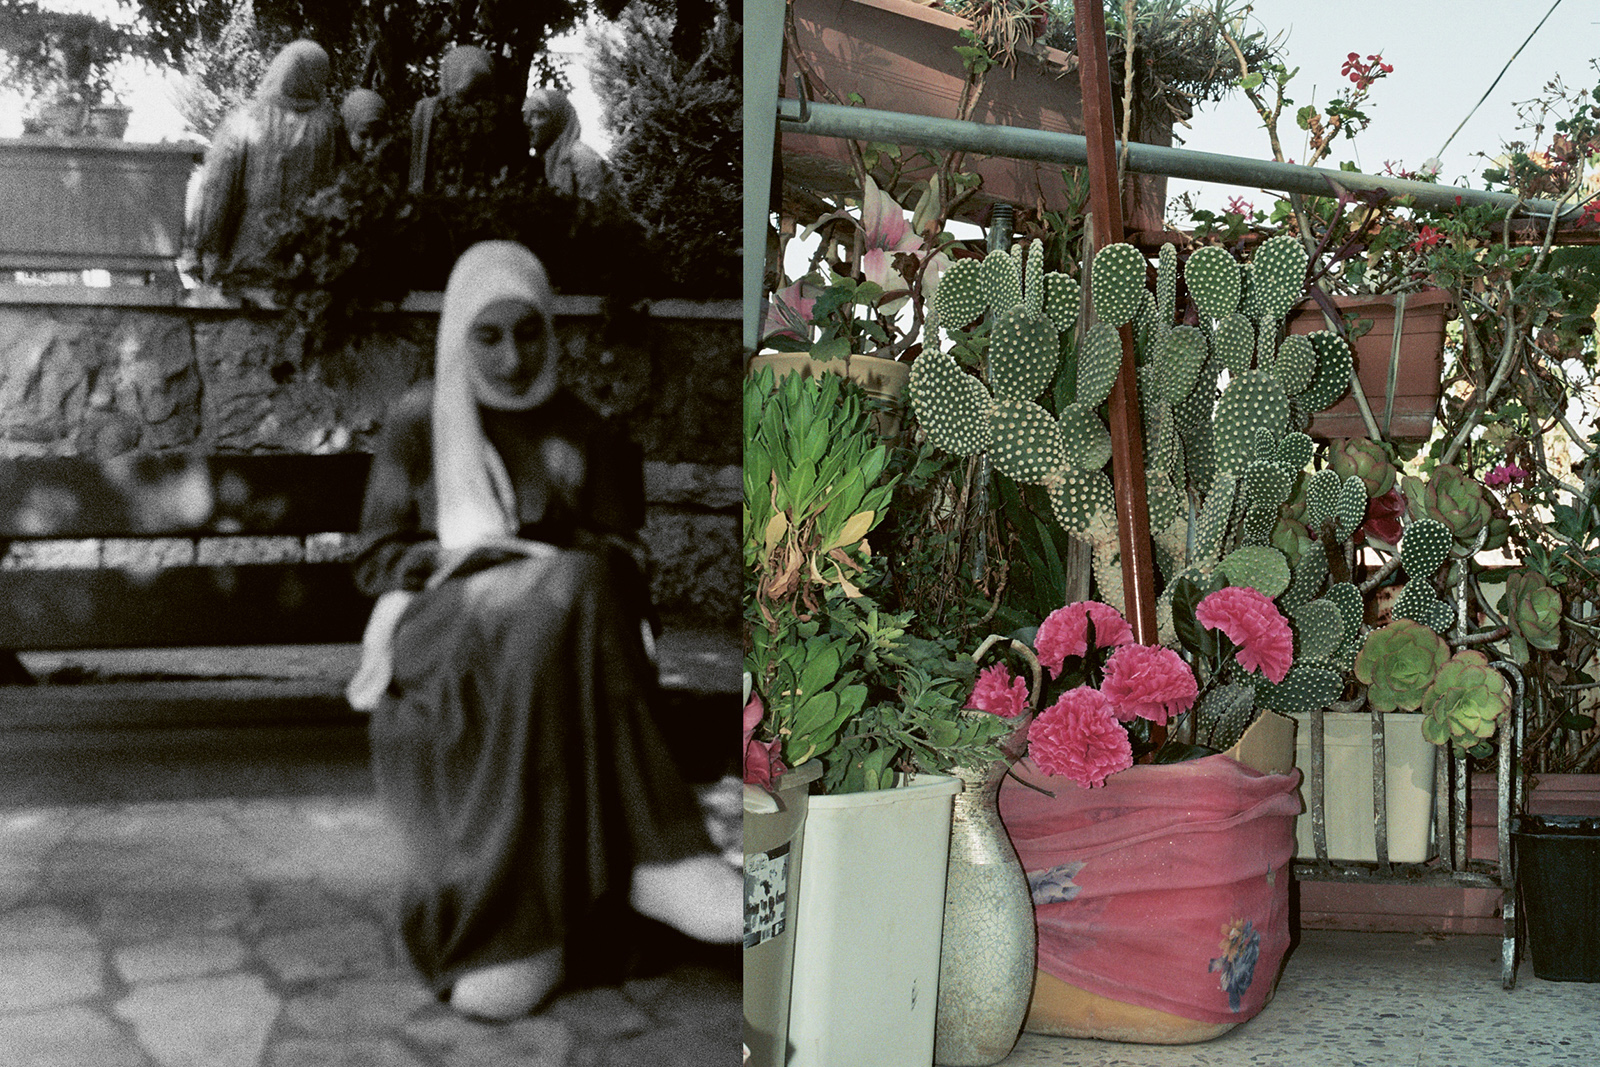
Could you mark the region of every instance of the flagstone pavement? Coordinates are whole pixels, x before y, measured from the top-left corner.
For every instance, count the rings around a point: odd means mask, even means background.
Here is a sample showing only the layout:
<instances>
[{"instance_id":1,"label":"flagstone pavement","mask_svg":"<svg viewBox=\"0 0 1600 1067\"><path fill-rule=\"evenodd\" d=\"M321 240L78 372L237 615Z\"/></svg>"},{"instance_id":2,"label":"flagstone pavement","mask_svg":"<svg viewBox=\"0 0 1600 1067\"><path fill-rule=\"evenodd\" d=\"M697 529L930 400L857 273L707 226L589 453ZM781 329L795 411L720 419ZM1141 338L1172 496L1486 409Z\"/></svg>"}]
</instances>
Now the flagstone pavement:
<instances>
[{"instance_id":1,"label":"flagstone pavement","mask_svg":"<svg viewBox=\"0 0 1600 1067\"><path fill-rule=\"evenodd\" d=\"M124 729L118 724L53 724L43 712L23 727L0 729L0 1067L703 1067L740 1062L740 948L704 945L618 907L608 952L578 963L578 973L544 1011L509 1025L472 1022L437 1002L396 952L386 915L402 874L398 836L372 795L362 720L284 727ZM719 770L697 787L714 841L738 863L742 788Z\"/></svg>"}]
</instances>

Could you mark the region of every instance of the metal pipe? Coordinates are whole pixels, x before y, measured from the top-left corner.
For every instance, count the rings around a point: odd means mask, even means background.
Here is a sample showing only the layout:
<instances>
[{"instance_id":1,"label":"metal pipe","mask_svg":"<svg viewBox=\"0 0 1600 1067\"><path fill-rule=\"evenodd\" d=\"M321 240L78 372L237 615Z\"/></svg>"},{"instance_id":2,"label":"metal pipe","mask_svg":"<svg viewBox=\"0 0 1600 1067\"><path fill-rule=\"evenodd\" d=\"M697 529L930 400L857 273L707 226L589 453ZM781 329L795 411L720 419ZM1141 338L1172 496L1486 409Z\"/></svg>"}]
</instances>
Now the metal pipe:
<instances>
[{"instance_id":1,"label":"metal pipe","mask_svg":"<svg viewBox=\"0 0 1600 1067\"><path fill-rule=\"evenodd\" d=\"M1410 196L1424 208L1488 205L1503 211L1519 205L1520 214L1548 218L1559 206L1553 201L1538 199L1519 201L1515 195L1373 175L1162 146L1127 143L1127 169L1132 172L1154 174L1197 181L1254 186L1315 196L1336 196L1341 192L1381 192L1391 197ZM807 133L1059 164L1084 165L1089 161L1089 147L1085 136L810 102L804 126ZM783 97L778 103L780 119L799 122L802 102ZM1575 216L1581 209L1571 206L1561 209L1564 216Z\"/></svg>"}]
</instances>

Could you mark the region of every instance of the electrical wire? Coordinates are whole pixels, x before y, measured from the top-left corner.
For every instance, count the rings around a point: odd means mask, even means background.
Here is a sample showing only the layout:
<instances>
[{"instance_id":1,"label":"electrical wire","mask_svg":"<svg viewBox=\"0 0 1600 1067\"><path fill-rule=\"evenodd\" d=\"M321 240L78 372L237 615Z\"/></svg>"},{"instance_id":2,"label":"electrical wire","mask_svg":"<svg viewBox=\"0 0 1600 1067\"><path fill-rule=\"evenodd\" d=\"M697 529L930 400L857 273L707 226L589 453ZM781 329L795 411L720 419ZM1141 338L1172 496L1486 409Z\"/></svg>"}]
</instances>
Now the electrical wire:
<instances>
[{"instance_id":1,"label":"electrical wire","mask_svg":"<svg viewBox=\"0 0 1600 1067\"><path fill-rule=\"evenodd\" d=\"M1489 87L1468 114L1449 136L1433 158L1441 161L1445 150L1455 137L1492 93L1508 69L1563 0L1554 0L1551 7L1529 35L1508 60Z\"/></svg>"}]
</instances>

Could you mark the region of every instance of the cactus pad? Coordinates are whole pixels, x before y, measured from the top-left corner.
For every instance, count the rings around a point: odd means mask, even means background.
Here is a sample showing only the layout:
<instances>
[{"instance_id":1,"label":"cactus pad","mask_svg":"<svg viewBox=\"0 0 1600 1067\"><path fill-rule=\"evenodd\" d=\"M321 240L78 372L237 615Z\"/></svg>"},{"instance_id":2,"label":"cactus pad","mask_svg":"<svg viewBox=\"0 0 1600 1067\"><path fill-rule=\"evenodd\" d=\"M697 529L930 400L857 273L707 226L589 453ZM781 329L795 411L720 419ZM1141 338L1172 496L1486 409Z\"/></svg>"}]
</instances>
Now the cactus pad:
<instances>
[{"instance_id":1,"label":"cactus pad","mask_svg":"<svg viewBox=\"0 0 1600 1067\"><path fill-rule=\"evenodd\" d=\"M1285 712L1307 712L1328 706L1342 695L1344 685L1342 673L1322 664L1296 662L1282 682L1275 685L1267 681L1256 685L1256 700L1259 705Z\"/></svg>"},{"instance_id":2,"label":"cactus pad","mask_svg":"<svg viewBox=\"0 0 1600 1067\"><path fill-rule=\"evenodd\" d=\"M956 455L968 455L985 450L991 441L991 412L993 401L981 382L961 369L949 353L933 349L927 350L913 362L908 385L908 394L920 423L935 446Z\"/></svg>"},{"instance_id":3,"label":"cactus pad","mask_svg":"<svg viewBox=\"0 0 1600 1067\"><path fill-rule=\"evenodd\" d=\"M1281 387L1268 373L1257 370L1243 373L1230 383L1218 404L1215 422L1217 467L1219 471L1242 471L1253 458L1257 430L1268 430L1275 436L1283 432L1288 413L1287 399Z\"/></svg>"},{"instance_id":4,"label":"cactus pad","mask_svg":"<svg viewBox=\"0 0 1600 1067\"><path fill-rule=\"evenodd\" d=\"M1198 307L1201 315L1213 319L1220 319L1236 311L1239 305L1241 290L1241 268L1230 253L1218 246L1205 246L1196 250L1188 259L1184 269L1184 278L1190 295Z\"/></svg>"},{"instance_id":5,"label":"cactus pad","mask_svg":"<svg viewBox=\"0 0 1600 1067\"><path fill-rule=\"evenodd\" d=\"M1123 354L1121 338L1116 328L1102 321L1093 324L1086 332L1078 354L1076 401L1098 407L1112 391L1122 366Z\"/></svg>"},{"instance_id":6,"label":"cactus pad","mask_svg":"<svg viewBox=\"0 0 1600 1067\"><path fill-rule=\"evenodd\" d=\"M1422 624L1439 634L1446 634L1457 622L1456 613L1449 604L1439 598L1431 584L1424 579L1414 578L1405 585L1394 602L1391 613L1394 619L1410 619Z\"/></svg>"},{"instance_id":7,"label":"cactus pad","mask_svg":"<svg viewBox=\"0 0 1600 1067\"><path fill-rule=\"evenodd\" d=\"M1332 657L1346 636L1342 615L1337 605L1325 598L1317 598L1300 606L1291 612L1294 627L1298 640L1299 657L1305 659L1327 660Z\"/></svg>"},{"instance_id":8,"label":"cactus pad","mask_svg":"<svg viewBox=\"0 0 1600 1067\"><path fill-rule=\"evenodd\" d=\"M1046 296L1044 277L1044 263L1043 242L1035 237L1029 246L1025 264L1024 305L1032 315L1042 315Z\"/></svg>"},{"instance_id":9,"label":"cactus pad","mask_svg":"<svg viewBox=\"0 0 1600 1067\"><path fill-rule=\"evenodd\" d=\"M1313 473L1306 484L1305 523L1314 533L1320 531L1325 521L1336 512L1343 483L1336 471L1324 469Z\"/></svg>"},{"instance_id":10,"label":"cactus pad","mask_svg":"<svg viewBox=\"0 0 1600 1067\"><path fill-rule=\"evenodd\" d=\"M1094 408L1080 402L1076 402L1063 407L1059 419L1061 439L1066 464L1081 470L1100 470L1112 457L1112 443L1109 431Z\"/></svg>"},{"instance_id":11,"label":"cactus pad","mask_svg":"<svg viewBox=\"0 0 1600 1067\"><path fill-rule=\"evenodd\" d=\"M1311 461L1314 451L1314 443L1310 437L1303 433L1294 432L1284 435L1277 443L1277 463L1294 472L1302 471Z\"/></svg>"},{"instance_id":12,"label":"cactus pad","mask_svg":"<svg viewBox=\"0 0 1600 1067\"><path fill-rule=\"evenodd\" d=\"M984 298L986 303L997 312L1022 304L1021 282L1016 260L1006 252L997 249L988 253L982 262L982 277Z\"/></svg>"},{"instance_id":13,"label":"cactus pad","mask_svg":"<svg viewBox=\"0 0 1600 1067\"><path fill-rule=\"evenodd\" d=\"M1130 244L1114 243L1104 246L1094 257L1091 267L1091 296L1096 315L1115 327L1130 323L1138 311L1146 289L1147 265L1143 255Z\"/></svg>"},{"instance_id":14,"label":"cactus pad","mask_svg":"<svg viewBox=\"0 0 1600 1067\"><path fill-rule=\"evenodd\" d=\"M1044 311L1056 325L1058 332L1066 332L1076 324L1080 312L1081 288L1077 280L1068 275L1057 272L1049 272L1044 277L1045 295Z\"/></svg>"},{"instance_id":15,"label":"cactus pad","mask_svg":"<svg viewBox=\"0 0 1600 1067\"><path fill-rule=\"evenodd\" d=\"M1306 335L1317 356L1317 368L1312 381L1297 399L1309 414L1324 410L1341 399L1347 392L1354 367L1353 356L1348 344L1337 335L1328 331L1318 331Z\"/></svg>"},{"instance_id":16,"label":"cactus pad","mask_svg":"<svg viewBox=\"0 0 1600 1067\"><path fill-rule=\"evenodd\" d=\"M1405 528L1400 544L1401 564L1412 579L1431 579L1448 557L1453 538L1447 526L1433 519L1424 517L1412 520Z\"/></svg>"},{"instance_id":17,"label":"cactus pad","mask_svg":"<svg viewBox=\"0 0 1600 1067\"><path fill-rule=\"evenodd\" d=\"M1286 558L1277 549L1264 545L1251 545L1237 549L1224 558L1219 567L1233 585L1249 586L1269 597L1276 597L1287 589L1290 581L1290 571Z\"/></svg>"},{"instance_id":18,"label":"cactus pad","mask_svg":"<svg viewBox=\"0 0 1600 1067\"><path fill-rule=\"evenodd\" d=\"M1263 242L1256 250L1250 264L1251 287L1261 318L1282 319L1303 298L1308 255L1304 246L1292 236L1280 234Z\"/></svg>"},{"instance_id":19,"label":"cactus pad","mask_svg":"<svg viewBox=\"0 0 1600 1067\"><path fill-rule=\"evenodd\" d=\"M1336 523L1336 535L1342 540L1350 539L1366 517L1368 499L1366 485L1359 477L1353 475L1345 479L1341 487L1335 511Z\"/></svg>"},{"instance_id":20,"label":"cactus pad","mask_svg":"<svg viewBox=\"0 0 1600 1067\"><path fill-rule=\"evenodd\" d=\"M1213 345L1216 356L1233 377L1238 377L1251 368L1255 343L1254 327L1243 314L1233 313L1226 316L1218 323L1213 335Z\"/></svg>"},{"instance_id":21,"label":"cactus pad","mask_svg":"<svg viewBox=\"0 0 1600 1067\"><path fill-rule=\"evenodd\" d=\"M1174 405L1181 403L1194 389L1209 353L1204 334L1194 326L1182 325L1165 332L1160 343L1160 383L1163 396Z\"/></svg>"},{"instance_id":22,"label":"cactus pad","mask_svg":"<svg viewBox=\"0 0 1600 1067\"><path fill-rule=\"evenodd\" d=\"M934 298L934 307L941 322L952 328L964 327L983 315L987 303L983 282L983 262L975 259L960 259L940 276Z\"/></svg>"},{"instance_id":23,"label":"cactus pad","mask_svg":"<svg viewBox=\"0 0 1600 1067\"><path fill-rule=\"evenodd\" d=\"M997 400L1033 400L1053 381L1059 357L1058 332L1050 319L1019 306L999 312L991 329L989 349L989 374Z\"/></svg>"},{"instance_id":24,"label":"cactus pad","mask_svg":"<svg viewBox=\"0 0 1600 1067\"><path fill-rule=\"evenodd\" d=\"M1156 291L1160 324L1165 325L1173 324L1176 316L1176 298L1178 275L1178 259L1176 247L1169 242L1163 244L1159 250Z\"/></svg>"},{"instance_id":25,"label":"cactus pad","mask_svg":"<svg viewBox=\"0 0 1600 1067\"><path fill-rule=\"evenodd\" d=\"M1317 355L1311 343L1304 336L1291 334L1280 342L1272 367L1272 372L1289 396L1298 396L1312 383L1317 367Z\"/></svg>"},{"instance_id":26,"label":"cactus pad","mask_svg":"<svg viewBox=\"0 0 1600 1067\"><path fill-rule=\"evenodd\" d=\"M992 418L992 436L988 451L995 468L1020 484L1037 484L1064 464L1065 455L1060 424L1050 412L1031 401L1009 400L996 403Z\"/></svg>"},{"instance_id":27,"label":"cactus pad","mask_svg":"<svg viewBox=\"0 0 1600 1067\"><path fill-rule=\"evenodd\" d=\"M1111 482L1102 472L1067 469L1057 473L1049 492L1053 514L1063 529L1081 536L1087 535L1100 515L1115 516L1115 498Z\"/></svg>"}]
</instances>

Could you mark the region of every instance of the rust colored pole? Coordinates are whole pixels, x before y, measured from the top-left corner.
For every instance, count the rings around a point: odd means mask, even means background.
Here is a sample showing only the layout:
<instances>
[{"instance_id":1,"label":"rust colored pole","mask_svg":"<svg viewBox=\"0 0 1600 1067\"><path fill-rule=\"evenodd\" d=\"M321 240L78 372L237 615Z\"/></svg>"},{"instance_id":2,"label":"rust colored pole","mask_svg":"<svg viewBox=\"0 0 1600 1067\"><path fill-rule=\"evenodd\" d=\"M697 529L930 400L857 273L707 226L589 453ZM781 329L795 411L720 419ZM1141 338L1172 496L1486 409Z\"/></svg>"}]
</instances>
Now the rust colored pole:
<instances>
[{"instance_id":1,"label":"rust colored pole","mask_svg":"<svg viewBox=\"0 0 1600 1067\"><path fill-rule=\"evenodd\" d=\"M1149 527L1142 436L1133 335L1130 325L1120 328L1123 352L1122 368L1110 397L1108 414L1113 446L1113 472L1124 588L1125 613L1137 641L1150 646L1158 642L1154 597L1155 569ZM1074 7L1086 139L1095 250L1123 239L1123 224L1117 174L1111 92L1103 12L1100 0L1080 1Z\"/></svg>"}]
</instances>

